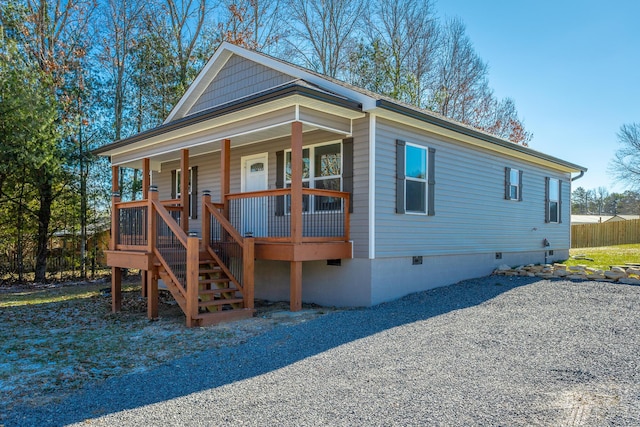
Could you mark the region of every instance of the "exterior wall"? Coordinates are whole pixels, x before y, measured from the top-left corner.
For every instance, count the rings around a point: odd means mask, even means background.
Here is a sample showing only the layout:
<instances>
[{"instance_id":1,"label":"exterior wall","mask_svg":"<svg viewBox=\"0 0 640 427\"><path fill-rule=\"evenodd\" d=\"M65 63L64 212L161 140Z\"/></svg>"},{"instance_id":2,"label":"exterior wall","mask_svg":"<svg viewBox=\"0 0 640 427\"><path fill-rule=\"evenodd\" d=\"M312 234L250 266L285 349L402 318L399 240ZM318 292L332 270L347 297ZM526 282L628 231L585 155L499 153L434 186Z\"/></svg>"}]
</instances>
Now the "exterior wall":
<instances>
[{"instance_id":1,"label":"exterior wall","mask_svg":"<svg viewBox=\"0 0 640 427\"><path fill-rule=\"evenodd\" d=\"M543 250L542 242L546 238L552 245L547 249L568 250L570 243L570 175L549 170L495 153L473 148L437 137L421 130L380 119L377 123L376 148L376 258L418 255L484 254L537 252ZM395 214L395 149L395 139L435 148L435 216ZM545 224L545 180L546 176L562 180L562 223ZM504 200L505 167L523 170L522 201Z\"/></svg>"},{"instance_id":2,"label":"exterior wall","mask_svg":"<svg viewBox=\"0 0 640 427\"><path fill-rule=\"evenodd\" d=\"M285 83L295 79L292 77L252 61L248 60L236 55L232 55L213 81L190 110L188 115L232 101Z\"/></svg>"},{"instance_id":3,"label":"exterior wall","mask_svg":"<svg viewBox=\"0 0 640 427\"><path fill-rule=\"evenodd\" d=\"M324 261L308 262L303 263L302 302L313 303L328 306L370 306L397 299L409 294L453 284L463 280L489 275L499 264L520 265L531 263L545 263L545 251L541 250L517 253L504 253L501 260L495 259L495 253L465 254L423 257L421 265L412 265L412 257L403 257L342 260L341 266L329 266ZM274 301L289 300L289 262L257 260L256 264L255 289L256 298ZM568 250L554 251L554 256L547 256L546 261L551 262L563 260L569 257Z\"/></svg>"},{"instance_id":4,"label":"exterior wall","mask_svg":"<svg viewBox=\"0 0 640 427\"><path fill-rule=\"evenodd\" d=\"M353 242L354 258L368 258L369 254L369 219L368 217L369 205L369 118L367 117L353 122L353 137L354 141L353 150L353 193L351 202L354 207L350 216L350 223L351 238Z\"/></svg>"},{"instance_id":5,"label":"exterior wall","mask_svg":"<svg viewBox=\"0 0 640 427\"><path fill-rule=\"evenodd\" d=\"M439 256L427 256L423 258L421 265L412 265L412 257L386 258L379 258L371 261L371 305L393 300L409 294L452 284L465 280L489 275L499 264L519 265L545 262L545 251L541 249L536 251L516 253L504 253L502 260L496 260L494 253L463 254ZM569 257L568 250L554 251L554 256L547 257L548 262L560 261Z\"/></svg>"}]
</instances>

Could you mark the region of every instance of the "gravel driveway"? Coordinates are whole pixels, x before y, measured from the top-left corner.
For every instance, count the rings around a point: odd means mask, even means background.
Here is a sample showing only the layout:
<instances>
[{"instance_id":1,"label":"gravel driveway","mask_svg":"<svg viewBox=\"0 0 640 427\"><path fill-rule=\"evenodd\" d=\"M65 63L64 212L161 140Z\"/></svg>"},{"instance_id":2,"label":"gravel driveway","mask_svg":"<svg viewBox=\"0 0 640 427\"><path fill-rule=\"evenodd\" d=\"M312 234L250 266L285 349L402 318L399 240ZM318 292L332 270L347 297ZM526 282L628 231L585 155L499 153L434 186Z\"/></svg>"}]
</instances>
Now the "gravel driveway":
<instances>
[{"instance_id":1,"label":"gravel driveway","mask_svg":"<svg viewBox=\"0 0 640 427\"><path fill-rule=\"evenodd\" d=\"M104 426L228 425L289 426L344 425L536 425L595 426L606 425L639 426L640 418L640 287L598 282L551 281L527 278L486 277L414 295L369 309L334 312L294 326L281 326L238 346L205 350L196 356L180 359L144 372L111 379L82 390L53 406L15 408L3 421L5 426L70 424Z\"/></svg>"}]
</instances>

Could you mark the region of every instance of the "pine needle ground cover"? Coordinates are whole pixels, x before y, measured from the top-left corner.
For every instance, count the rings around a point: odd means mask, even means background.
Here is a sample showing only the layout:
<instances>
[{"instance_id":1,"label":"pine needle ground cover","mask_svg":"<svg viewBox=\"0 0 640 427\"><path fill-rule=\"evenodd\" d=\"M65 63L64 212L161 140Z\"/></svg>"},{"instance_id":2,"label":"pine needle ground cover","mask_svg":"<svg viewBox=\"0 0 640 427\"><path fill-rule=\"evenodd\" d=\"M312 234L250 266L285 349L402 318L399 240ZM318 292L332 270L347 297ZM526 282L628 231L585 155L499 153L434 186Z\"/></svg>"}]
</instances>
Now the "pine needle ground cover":
<instances>
[{"instance_id":1,"label":"pine needle ground cover","mask_svg":"<svg viewBox=\"0 0 640 427\"><path fill-rule=\"evenodd\" d=\"M89 283L0 287L0 409L0 426L3 413L18 404L45 405L88 383L124 374L143 371L157 365L210 348L240 344L250 337L265 332L279 324L298 323L321 315L326 311L309 305L297 316L281 316L288 308L288 303L259 304L255 318L203 328L186 328L183 313L167 291L160 291L160 319L150 322L146 316L146 299L141 297L139 284L123 284L122 312L111 314L109 283Z\"/></svg>"}]
</instances>

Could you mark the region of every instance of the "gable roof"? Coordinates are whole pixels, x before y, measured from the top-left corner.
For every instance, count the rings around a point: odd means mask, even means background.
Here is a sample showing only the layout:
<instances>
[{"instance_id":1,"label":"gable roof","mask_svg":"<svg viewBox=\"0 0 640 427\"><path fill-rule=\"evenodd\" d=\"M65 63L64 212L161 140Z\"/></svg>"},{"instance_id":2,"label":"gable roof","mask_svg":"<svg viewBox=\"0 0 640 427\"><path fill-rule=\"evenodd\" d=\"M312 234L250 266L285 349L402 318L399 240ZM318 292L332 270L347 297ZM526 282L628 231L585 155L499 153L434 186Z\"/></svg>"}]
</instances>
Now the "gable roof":
<instances>
[{"instance_id":1,"label":"gable roof","mask_svg":"<svg viewBox=\"0 0 640 427\"><path fill-rule=\"evenodd\" d=\"M476 146L527 160L566 172L586 172L586 168L515 143L445 117L433 111L425 110L379 94L366 90L256 51L223 42L172 110L162 125L139 134L104 146L94 150L95 154L109 155L113 150L122 149L128 145L169 132L176 130L267 101L292 95L298 95L318 100L347 109L373 114L396 121L425 128L431 132ZM243 58L279 73L281 84L256 93L240 94L240 98L229 100L222 104L199 110L194 107L219 75L229 61L234 56Z\"/></svg>"}]
</instances>

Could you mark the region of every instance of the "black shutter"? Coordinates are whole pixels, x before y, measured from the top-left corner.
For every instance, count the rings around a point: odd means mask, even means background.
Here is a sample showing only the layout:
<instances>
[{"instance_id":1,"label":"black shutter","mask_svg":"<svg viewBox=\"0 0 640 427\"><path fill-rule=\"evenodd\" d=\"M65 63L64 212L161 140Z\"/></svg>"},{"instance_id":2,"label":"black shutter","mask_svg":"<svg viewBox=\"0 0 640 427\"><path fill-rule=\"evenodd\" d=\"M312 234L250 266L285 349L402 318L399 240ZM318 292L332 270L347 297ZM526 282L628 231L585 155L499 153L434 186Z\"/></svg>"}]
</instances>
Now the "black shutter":
<instances>
[{"instance_id":1,"label":"black shutter","mask_svg":"<svg viewBox=\"0 0 640 427\"><path fill-rule=\"evenodd\" d=\"M429 155L428 160L428 203L427 212L430 217L435 215L435 157L435 148L429 148L428 151Z\"/></svg>"},{"instance_id":2,"label":"black shutter","mask_svg":"<svg viewBox=\"0 0 640 427\"><path fill-rule=\"evenodd\" d=\"M549 223L550 221L549 200L549 193L550 179L549 177L545 177L545 196L544 200L545 206L544 210L545 214L545 223Z\"/></svg>"},{"instance_id":3,"label":"black shutter","mask_svg":"<svg viewBox=\"0 0 640 427\"><path fill-rule=\"evenodd\" d=\"M284 167L285 151L277 151L276 154L276 179L275 184L276 188L284 188ZM285 200L284 196L278 196L276 201L275 214L277 216L283 216L285 209Z\"/></svg>"},{"instance_id":4,"label":"black shutter","mask_svg":"<svg viewBox=\"0 0 640 427\"><path fill-rule=\"evenodd\" d=\"M176 199L177 197L176 180L177 172L176 170L172 170L171 173L171 199Z\"/></svg>"},{"instance_id":5,"label":"black shutter","mask_svg":"<svg viewBox=\"0 0 640 427\"><path fill-rule=\"evenodd\" d=\"M396 213L405 213L405 154L405 150L406 142L401 140L396 140Z\"/></svg>"},{"instance_id":6,"label":"black shutter","mask_svg":"<svg viewBox=\"0 0 640 427\"><path fill-rule=\"evenodd\" d=\"M558 209L557 207L558 215L558 223L562 223L562 208L561 210L562 204L562 182L560 179L558 182Z\"/></svg>"},{"instance_id":7,"label":"black shutter","mask_svg":"<svg viewBox=\"0 0 640 427\"><path fill-rule=\"evenodd\" d=\"M198 174L197 176L198 167L194 165L191 169L191 191L190 196L191 210L191 214L190 219L198 219Z\"/></svg>"},{"instance_id":8,"label":"black shutter","mask_svg":"<svg viewBox=\"0 0 640 427\"><path fill-rule=\"evenodd\" d=\"M343 191L350 193L350 197L349 212L353 214L353 207L354 203L353 194L353 138L345 138L342 143L343 161L342 179L343 183Z\"/></svg>"},{"instance_id":9,"label":"black shutter","mask_svg":"<svg viewBox=\"0 0 640 427\"><path fill-rule=\"evenodd\" d=\"M505 167L505 178L504 193L504 197L506 200L510 200L510 184L511 186L510 180L510 176L511 168L507 167Z\"/></svg>"},{"instance_id":10,"label":"black shutter","mask_svg":"<svg viewBox=\"0 0 640 427\"><path fill-rule=\"evenodd\" d=\"M519 185L518 196L518 200L521 201L523 200L523 171L521 170L519 170Z\"/></svg>"}]
</instances>

